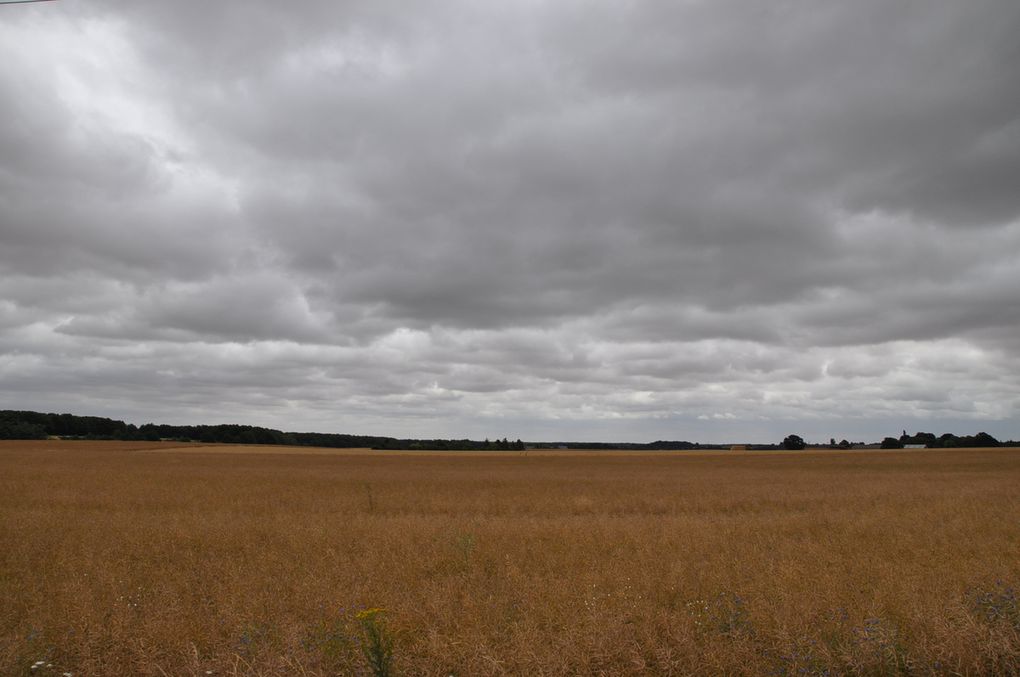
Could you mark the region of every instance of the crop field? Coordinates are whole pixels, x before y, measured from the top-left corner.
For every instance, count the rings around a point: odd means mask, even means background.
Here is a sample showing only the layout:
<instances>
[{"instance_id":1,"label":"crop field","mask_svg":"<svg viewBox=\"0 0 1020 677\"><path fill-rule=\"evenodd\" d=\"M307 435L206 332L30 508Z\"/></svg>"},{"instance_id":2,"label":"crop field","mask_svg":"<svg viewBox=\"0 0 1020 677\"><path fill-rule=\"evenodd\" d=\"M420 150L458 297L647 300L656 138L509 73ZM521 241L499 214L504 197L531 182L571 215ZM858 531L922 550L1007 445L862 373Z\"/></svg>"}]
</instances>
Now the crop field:
<instances>
[{"instance_id":1,"label":"crop field","mask_svg":"<svg viewBox=\"0 0 1020 677\"><path fill-rule=\"evenodd\" d=\"M1020 449L692 453L411 453L130 443L124 442L0 442L0 675L616 675L1019 674L1020 658Z\"/></svg>"}]
</instances>

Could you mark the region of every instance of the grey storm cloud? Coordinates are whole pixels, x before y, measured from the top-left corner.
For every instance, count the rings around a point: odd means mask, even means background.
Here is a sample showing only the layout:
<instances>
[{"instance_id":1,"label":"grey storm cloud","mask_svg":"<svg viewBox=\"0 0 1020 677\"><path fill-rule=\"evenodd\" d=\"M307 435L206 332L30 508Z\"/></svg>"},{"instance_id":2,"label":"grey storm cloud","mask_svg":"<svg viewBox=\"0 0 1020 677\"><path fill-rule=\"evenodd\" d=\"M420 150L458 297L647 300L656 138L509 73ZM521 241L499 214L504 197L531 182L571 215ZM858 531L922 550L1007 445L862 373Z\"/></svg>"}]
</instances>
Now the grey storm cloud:
<instances>
[{"instance_id":1,"label":"grey storm cloud","mask_svg":"<svg viewBox=\"0 0 1020 677\"><path fill-rule=\"evenodd\" d=\"M294 429L412 435L734 440L794 432L842 437L880 436L910 426L1013 435L1020 401L1020 111L1020 5L1008 0L717 2L308 2L62 2L3 7L0 35L0 405L173 422L245 422Z\"/></svg>"}]
</instances>

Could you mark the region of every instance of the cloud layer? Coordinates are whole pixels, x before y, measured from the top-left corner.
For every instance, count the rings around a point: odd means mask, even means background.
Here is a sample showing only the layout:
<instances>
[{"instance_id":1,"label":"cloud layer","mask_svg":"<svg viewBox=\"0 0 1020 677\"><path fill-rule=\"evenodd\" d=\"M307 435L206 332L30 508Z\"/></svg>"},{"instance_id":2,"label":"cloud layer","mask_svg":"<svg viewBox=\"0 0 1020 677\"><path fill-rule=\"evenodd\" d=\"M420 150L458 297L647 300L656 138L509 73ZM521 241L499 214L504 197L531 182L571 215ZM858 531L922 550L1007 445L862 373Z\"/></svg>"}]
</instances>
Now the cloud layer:
<instances>
[{"instance_id":1,"label":"cloud layer","mask_svg":"<svg viewBox=\"0 0 1020 677\"><path fill-rule=\"evenodd\" d=\"M872 437L915 427L1019 436L1020 380L1020 6L1011 0L719 2L418 2L194 2L65 1L2 8L0 45L0 405L171 422L249 422L283 428L386 434L583 439L770 440L798 430L821 437Z\"/></svg>"}]
</instances>

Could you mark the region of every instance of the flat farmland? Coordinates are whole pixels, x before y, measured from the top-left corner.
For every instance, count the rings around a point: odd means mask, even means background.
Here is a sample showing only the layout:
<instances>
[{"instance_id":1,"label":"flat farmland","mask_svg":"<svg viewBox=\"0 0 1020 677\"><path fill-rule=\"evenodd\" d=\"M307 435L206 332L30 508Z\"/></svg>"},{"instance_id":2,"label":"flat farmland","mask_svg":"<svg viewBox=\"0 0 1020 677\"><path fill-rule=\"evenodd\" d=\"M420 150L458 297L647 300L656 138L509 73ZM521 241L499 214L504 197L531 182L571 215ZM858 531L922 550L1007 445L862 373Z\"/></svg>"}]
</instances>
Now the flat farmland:
<instances>
[{"instance_id":1,"label":"flat farmland","mask_svg":"<svg viewBox=\"0 0 1020 677\"><path fill-rule=\"evenodd\" d=\"M366 451L47 441L0 443L0 675L308 675L391 674L415 675L1016 674L1020 668L1020 449L749 453L386 453Z\"/></svg>"}]
</instances>

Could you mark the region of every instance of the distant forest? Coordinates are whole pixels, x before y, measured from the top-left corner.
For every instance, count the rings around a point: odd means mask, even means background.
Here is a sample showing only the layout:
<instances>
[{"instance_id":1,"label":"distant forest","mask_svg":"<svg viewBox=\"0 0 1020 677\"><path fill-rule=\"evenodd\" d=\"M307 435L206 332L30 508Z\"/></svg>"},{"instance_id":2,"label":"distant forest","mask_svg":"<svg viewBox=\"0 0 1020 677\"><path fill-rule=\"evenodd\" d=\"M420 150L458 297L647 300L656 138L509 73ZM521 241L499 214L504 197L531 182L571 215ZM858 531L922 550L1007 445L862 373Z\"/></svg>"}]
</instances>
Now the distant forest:
<instances>
[{"instance_id":1,"label":"distant forest","mask_svg":"<svg viewBox=\"0 0 1020 677\"><path fill-rule=\"evenodd\" d=\"M374 436L305 432L287 432L263 427L233 424L185 426L149 423L139 426L118 420L100 417L4 410L0 412L0 439L44 439L51 436L74 439L146 441L173 440L183 442L278 445L347 448L458 450L524 449L524 444L519 440L512 442L506 439L493 441L451 440L419 440Z\"/></svg>"},{"instance_id":2,"label":"distant forest","mask_svg":"<svg viewBox=\"0 0 1020 677\"><path fill-rule=\"evenodd\" d=\"M340 448L363 448L405 450L525 450L525 444L520 439L513 441L506 438L493 440L447 439L402 439L390 437L307 432L287 432L263 427L233 424L184 426L148 423L140 426L109 418L26 411L0 410L0 439L44 439L52 436L68 439L147 441L171 440L185 442L280 445ZM703 449L720 447L686 442L663 442L648 444L611 444L551 443L528 445L534 447L665 449Z\"/></svg>"},{"instance_id":3,"label":"distant forest","mask_svg":"<svg viewBox=\"0 0 1020 677\"><path fill-rule=\"evenodd\" d=\"M263 427L232 424L183 426L147 423L139 426L110 418L26 411L0 410L0 439L45 439L49 437L72 439L146 441L170 440L184 442L279 445L339 448L370 448L384 450L523 450L527 448L658 450L695 450L728 449L729 445L708 444L661 440L650 443L623 443L559 442L525 443L519 439L512 441L506 438L493 440L447 439L403 439L391 437L305 432L287 432ZM896 448L908 444L924 444L930 448L951 447L1020 446L1020 442L1011 441L1001 442L984 432L971 436L958 436L947 433L941 436L920 432L912 436L905 433L899 438L886 437L881 446L885 448ZM781 444L743 445L750 450L815 447L851 448L849 442L827 445L807 445L797 436L790 436ZM795 440L797 444L790 446L790 440Z\"/></svg>"}]
</instances>

